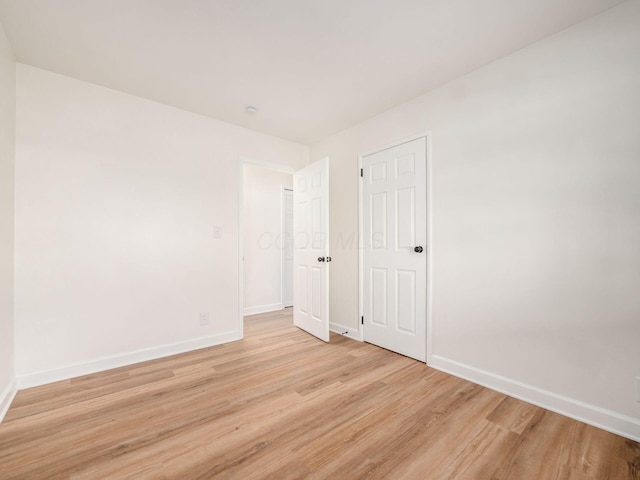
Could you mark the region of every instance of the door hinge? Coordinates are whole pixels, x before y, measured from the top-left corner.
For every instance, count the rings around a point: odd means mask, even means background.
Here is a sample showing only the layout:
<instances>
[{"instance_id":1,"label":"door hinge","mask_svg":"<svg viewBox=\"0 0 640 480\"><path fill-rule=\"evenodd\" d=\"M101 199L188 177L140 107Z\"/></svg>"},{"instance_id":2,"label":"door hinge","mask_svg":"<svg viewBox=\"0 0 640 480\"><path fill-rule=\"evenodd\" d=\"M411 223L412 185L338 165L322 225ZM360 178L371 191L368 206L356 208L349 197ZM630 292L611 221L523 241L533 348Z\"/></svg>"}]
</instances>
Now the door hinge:
<instances>
[{"instance_id":1,"label":"door hinge","mask_svg":"<svg viewBox=\"0 0 640 480\"><path fill-rule=\"evenodd\" d=\"M362 167L360 170L360 176L362 177L364 176L364 172Z\"/></svg>"},{"instance_id":2,"label":"door hinge","mask_svg":"<svg viewBox=\"0 0 640 480\"><path fill-rule=\"evenodd\" d=\"M364 322L364 316L362 316L361 319L361 323L363 326Z\"/></svg>"}]
</instances>

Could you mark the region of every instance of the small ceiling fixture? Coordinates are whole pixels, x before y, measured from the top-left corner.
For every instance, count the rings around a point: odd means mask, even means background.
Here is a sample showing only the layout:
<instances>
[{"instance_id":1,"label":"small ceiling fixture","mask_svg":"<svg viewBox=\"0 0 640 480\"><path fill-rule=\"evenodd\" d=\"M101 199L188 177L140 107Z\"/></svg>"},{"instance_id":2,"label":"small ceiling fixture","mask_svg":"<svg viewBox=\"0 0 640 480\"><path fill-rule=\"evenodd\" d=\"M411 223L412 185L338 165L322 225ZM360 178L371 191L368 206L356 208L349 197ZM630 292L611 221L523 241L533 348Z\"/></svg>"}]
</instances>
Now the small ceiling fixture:
<instances>
[{"instance_id":1,"label":"small ceiling fixture","mask_svg":"<svg viewBox=\"0 0 640 480\"><path fill-rule=\"evenodd\" d=\"M257 108L253 106L247 106L246 108L246 112L250 114L255 114L257 112Z\"/></svg>"}]
</instances>

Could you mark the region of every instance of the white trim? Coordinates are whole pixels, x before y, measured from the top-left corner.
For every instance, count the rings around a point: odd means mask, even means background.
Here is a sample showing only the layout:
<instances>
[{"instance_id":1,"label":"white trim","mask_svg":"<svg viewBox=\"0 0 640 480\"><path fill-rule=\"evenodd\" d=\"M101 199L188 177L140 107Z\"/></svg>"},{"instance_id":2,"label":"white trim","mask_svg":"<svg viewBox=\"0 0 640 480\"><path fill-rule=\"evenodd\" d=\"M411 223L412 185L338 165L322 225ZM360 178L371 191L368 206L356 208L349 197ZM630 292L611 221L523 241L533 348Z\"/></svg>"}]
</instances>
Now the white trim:
<instances>
[{"instance_id":1,"label":"white trim","mask_svg":"<svg viewBox=\"0 0 640 480\"><path fill-rule=\"evenodd\" d=\"M640 420L627 416L593 405L548 391L505 377L436 355L431 355L431 367L535 405L610 432L640 442Z\"/></svg>"},{"instance_id":2,"label":"white trim","mask_svg":"<svg viewBox=\"0 0 640 480\"><path fill-rule=\"evenodd\" d=\"M331 161L329 156L325 156L318 161L320 162L324 162L324 170L326 181L323 190L324 196L326 200L326 218L325 235L326 239L325 248L325 257L329 257L332 256L331 249L331 234L330 225L331 215L331 194L329 186L331 181L330 174L330 165ZM331 319L330 285L331 267L331 262L326 262L326 276L325 280L326 296L325 303L326 319L329 324L329 329L330 331ZM295 217L295 202L294 204L294 219ZM330 332L329 337L326 342L330 342ZM295 226L294 228L294 236L295 234Z\"/></svg>"},{"instance_id":3,"label":"white trim","mask_svg":"<svg viewBox=\"0 0 640 480\"><path fill-rule=\"evenodd\" d=\"M5 416L17 392L17 382L15 378L12 378L10 382L0 394L0 424Z\"/></svg>"},{"instance_id":4,"label":"white trim","mask_svg":"<svg viewBox=\"0 0 640 480\"><path fill-rule=\"evenodd\" d=\"M280 217L281 222L280 229L281 235L280 262L280 302L283 309L284 307L284 249L285 227L285 188L281 183L280 188ZM246 314L246 307L245 309L245 316Z\"/></svg>"},{"instance_id":5,"label":"white trim","mask_svg":"<svg viewBox=\"0 0 640 480\"><path fill-rule=\"evenodd\" d=\"M424 133L426 140L426 171L427 177L426 181L427 197L427 220L426 224L427 230L427 243L426 247L427 261L427 290L426 295L427 307L426 332L427 337L426 342L426 362L428 365L431 361L433 340L432 330L433 320L433 259L433 198L433 171L432 144L431 139L432 135L430 131Z\"/></svg>"},{"instance_id":6,"label":"white trim","mask_svg":"<svg viewBox=\"0 0 640 480\"><path fill-rule=\"evenodd\" d=\"M424 131L419 133L414 134L383 145L371 150L364 153L359 154L359 157L364 157L372 155L383 151L389 149L408 143L421 138L425 138L429 139L431 135L431 131Z\"/></svg>"},{"instance_id":7,"label":"white trim","mask_svg":"<svg viewBox=\"0 0 640 480\"><path fill-rule=\"evenodd\" d=\"M330 323L330 331L331 331L337 334L342 335L357 341L362 342L361 330L355 329L338 324L334 323Z\"/></svg>"},{"instance_id":8,"label":"white trim","mask_svg":"<svg viewBox=\"0 0 640 480\"><path fill-rule=\"evenodd\" d=\"M245 307L243 311L245 316L248 315L252 315L271 312L280 310L284 309L283 303L276 303L274 304L264 305L252 307Z\"/></svg>"},{"instance_id":9,"label":"white trim","mask_svg":"<svg viewBox=\"0 0 640 480\"><path fill-rule=\"evenodd\" d=\"M249 164L264 167L282 173L293 174L297 170L293 167L288 165L262 161L240 155L238 165L238 266L238 276L239 280L238 289L238 314L237 327L241 336L240 338L244 338L244 240L244 217L243 213L244 201L243 193L244 187L244 165ZM282 289L281 291L281 302L282 300Z\"/></svg>"},{"instance_id":10,"label":"white trim","mask_svg":"<svg viewBox=\"0 0 640 480\"><path fill-rule=\"evenodd\" d=\"M239 172L238 179L239 186L238 191L239 198L238 199L238 277L239 281L238 288L238 313L237 328L241 333L241 337L244 338L244 197L243 193L244 187L244 168L245 160L241 156L238 165Z\"/></svg>"},{"instance_id":11,"label":"white trim","mask_svg":"<svg viewBox=\"0 0 640 480\"><path fill-rule=\"evenodd\" d=\"M403 138L370 151L358 155L358 196L359 262L358 268L359 274L359 315L357 320L360 339L364 338L364 327L361 323L364 310L363 297L364 274L363 269L364 255L363 230L364 226L363 219L363 179L360 175L364 157L422 138L426 139L426 188L427 192L426 219L427 236L426 253L427 259L426 326L426 363L430 365L432 353L432 335L433 311L432 307L433 275L432 267L433 263L433 189L431 131L427 131Z\"/></svg>"},{"instance_id":12,"label":"white trim","mask_svg":"<svg viewBox=\"0 0 640 480\"><path fill-rule=\"evenodd\" d=\"M280 283L280 296L282 307L283 308L293 307L293 298L291 299L292 305L285 305L285 284L284 280L285 276L285 253L286 227L286 201L287 193L289 191L293 201L293 188L281 184L281 230L282 234L281 238L282 240L280 251L280 266L281 270ZM290 275L294 275L292 271ZM292 184L293 184L293 177L292 180Z\"/></svg>"},{"instance_id":13,"label":"white trim","mask_svg":"<svg viewBox=\"0 0 640 480\"><path fill-rule=\"evenodd\" d=\"M270 162L263 161L254 159L248 157L240 156L240 160L241 164L250 164L258 166L272 170L282 173L291 174L295 173L296 169L289 165Z\"/></svg>"},{"instance_id":14,"label":"white trim","mask_svg":"<svg viewBox=\"0 0 640 480\"><path fill-rule=\"evenodd\" d=\"M358 233L358 304L359 306L357 322L360 340L364 340L363 321L362 323L364 308L363 298L364 278L363 268L364 256L364 245L363 236L364 230L363 207L363 178L362 174L363 164L363 155L358 155Z\"/></svg>"},{"instance_id":15,"label":"white trim","mask_svg":"<svg viewBox=\"0 0 640 480\"><path fill-rule=\"evenodd\" d=\"M69 365L51 370L33 373L17 377L18 386L20 390L93 373L182 353L235 341L242 339L242 333L237 330L224 333L208 336L177 343L164 345L96 359L86 362Z\"/></svg>"}]
</instances>

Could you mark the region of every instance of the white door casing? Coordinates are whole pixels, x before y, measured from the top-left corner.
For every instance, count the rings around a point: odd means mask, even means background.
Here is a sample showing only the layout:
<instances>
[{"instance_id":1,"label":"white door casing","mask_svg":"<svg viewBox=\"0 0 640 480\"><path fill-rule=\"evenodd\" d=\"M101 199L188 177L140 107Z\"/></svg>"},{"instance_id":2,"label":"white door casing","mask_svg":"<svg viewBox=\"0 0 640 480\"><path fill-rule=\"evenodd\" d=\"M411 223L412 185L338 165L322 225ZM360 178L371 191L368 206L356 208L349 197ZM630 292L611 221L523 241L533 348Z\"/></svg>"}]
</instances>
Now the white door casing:
<instances>
[{"instance_id":1,"label":"white door casing","mask_svg":"<svg viewBox=\"0 0 640 480\"><path fill-rule=\"evenodd\" d=\"M330 263L329 242L329 161L327 157L294 173L294 273L293 277L294 289L294 325L327 342L329 341L329 267Z\"/></svg>"},{"instance_id":2,"label":"white door casing","mask_svg":"<svg viewBox=\"0 0 640 480\"><path fill-rule=\"evenodd\" d=\"M363 157L363 173L362 184L363 268L363 337L365 341L422 361L426 361L427 263L427 145L425 136Z\"/></svg>"},{"instance_id":3,"label":"white door casing","mask_svg":"<svg viewBox=\"0 0 640 480\"><path fill-rule=\"evenodd\" d=\"M282 250L282 299L283 307L287 308L293 306L293 191L288 189L283 189L283 227Z\"/></svg>"}]
</instances>

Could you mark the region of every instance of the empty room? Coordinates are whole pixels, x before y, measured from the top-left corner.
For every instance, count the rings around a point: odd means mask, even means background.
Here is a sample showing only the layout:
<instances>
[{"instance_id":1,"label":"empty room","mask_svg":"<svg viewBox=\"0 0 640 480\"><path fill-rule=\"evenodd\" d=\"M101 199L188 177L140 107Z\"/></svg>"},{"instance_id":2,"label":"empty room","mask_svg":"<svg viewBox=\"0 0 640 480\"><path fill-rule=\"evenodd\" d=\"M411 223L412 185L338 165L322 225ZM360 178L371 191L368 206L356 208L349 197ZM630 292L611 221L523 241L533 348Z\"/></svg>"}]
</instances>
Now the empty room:
<instances>
[{"instance_id":1,"label":"empty room","mask_svg":"<svg viewBox=\"0 0 640 480\"><path fill-rule=\"evenodd\" d=\"M141 479L640 480L640 0L0 0L0 480L65 479Z\"/></svg>"}]
</instances>

